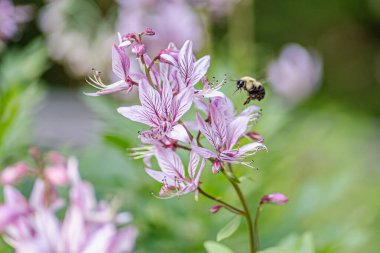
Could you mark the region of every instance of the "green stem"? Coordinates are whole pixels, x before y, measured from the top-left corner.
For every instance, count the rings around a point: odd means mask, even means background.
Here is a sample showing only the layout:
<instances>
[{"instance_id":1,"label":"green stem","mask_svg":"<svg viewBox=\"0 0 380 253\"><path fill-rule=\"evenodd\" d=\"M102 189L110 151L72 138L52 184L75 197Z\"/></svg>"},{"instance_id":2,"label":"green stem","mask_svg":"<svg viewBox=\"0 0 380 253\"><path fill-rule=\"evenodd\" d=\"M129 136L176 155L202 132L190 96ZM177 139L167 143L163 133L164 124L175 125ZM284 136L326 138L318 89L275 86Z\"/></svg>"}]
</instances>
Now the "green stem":
<instances>
[{"instance_id":1,"label":"green stem","mask_svg":"<svg viewBox=\"0 0 380 253\"><path fill-rule=\"evenodd\" d=\"M260 214L262 205L262 203L259 203L258 207L257 207L255 220L254 225L254 239L257 250L258 249L260 248L259 241L258 224Z\"/></svg>"},{"instance_id":2,"label":"green stem","mask_svg":"<svg viewBox=\"0 0 380 253\"><path fill-rule=\"evenodd\" d=\"M228 180L232 185L236 192L243 207L244 211L244 215L246 219L248 227L249 233L250 249L250 253L256 253L257 251L257 247L255 244L255 240L254 229L252 219L249 208L246 201L244 196L239 186L231 177L227 175L224 169L222 169L223 174L227 177ZM228 164L230 171L232 171L232 169L231 164Z\"/></svg>"},{"instance_id":3,"label":"green stem","mask_svg":"<svg viewBox=\"0 0 380 253\"><path fill-rule=\"evenodd\" d=\"M222 205L223 207L232 212L239 215L245 215L243 211L223 201L218 198L212 196L204 191L199 187L198 188L199 193L200 193L206 197Z\"/></svg>"}]
</instances>

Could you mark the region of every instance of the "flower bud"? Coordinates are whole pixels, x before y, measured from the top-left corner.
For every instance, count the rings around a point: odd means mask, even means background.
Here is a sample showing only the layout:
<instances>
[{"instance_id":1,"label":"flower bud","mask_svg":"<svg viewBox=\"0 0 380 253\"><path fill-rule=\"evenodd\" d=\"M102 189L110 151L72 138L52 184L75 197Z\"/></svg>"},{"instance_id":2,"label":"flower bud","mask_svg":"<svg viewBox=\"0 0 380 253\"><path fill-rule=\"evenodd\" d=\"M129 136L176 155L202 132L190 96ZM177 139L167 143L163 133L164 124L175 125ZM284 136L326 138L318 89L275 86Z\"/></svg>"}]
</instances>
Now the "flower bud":
<instances>
[{"instance_id":1,"label":"flower bud","mask_svg":"<svg viewBox=\"0 0 380 253\"><path fill-rule=\"evenodd\" d=\"M215 205L210 208L210 212L213 214L217 213L222 207L221 205Z\"/></svg>"},{"instance_id":2,"label":"flower bud","mask_svg":"<svg viewBox=\"0 0 380 253\"><path fill-rule=\"evenodd\" d=\"M133 45L131 49L132 53L136 54L139 58L140 57L146 52L145 47L143 44L137 44Z\"/></svg>"},{"instance_id":3,"label":"flower bud","mask_svg":"<svg viewBox=\"0 0 380 253\"><path fill-rule=\"evenodd\" d=\"M267 195L263 196L260 203L262 204L267 203L278 205L280 205L284 204L288 202L288 198L282 194L280 193L274 193Z\"/></svg>"},{"instance_id":4,"label":"flower bud","mask_svg":"<svg viewBox=\"0 0 380 253\"><path fill-rule=\"evenodd\" d=\"M44 170L44 175L49 182L54 185L58 186L62 186L67 184L68 182L68 175L67 168L64 166L58 166L54 167L48 168Z\"/></svg>"},{"instance_id":5,"label":"flower bud","mask_svg":"<svg viewBox=\"0 0 380 253\"><path fill-rule=\"evenodd\" d=\"M5 168L1 173L0 178L0 180L1 184L5 185L6 184L13 184L27 173L27 165L23 163L19 163L15 165L10 167Z\"/></svg>"},{"instance_id":6,"label":"flower bud","mask_svg":"<svg viewBox=\"0 0 380 253\"><path fill-rule=\"evenodd\" d=\"M219 160L215 160L212 165L212 173L214 173L214 174L219 172L221 166L221 162Z\"/></svg>"},{"instance_id":7,"label":"flower bud","mask_svg":"<svg viewBox=\"0 0 380 253\"><path fill-rule=\"evenodd\" d=\"M254 141L261 142L265 141L264 140L263 136L262 136L256 132L252 131L250 132L249 133L248 131L247 136Z\"/></svg>"},{"instance_id":8,"label":"flower bud","mask_svg":"<svg viewBox=\"0 0 380 253\"><path fill-rule=\"evenodd\" d=\"M153 28L146 28L144 32L144 34L149 35L147 36L151 36L155 35L155 32L151 29Z\"/></svg>"}]
</instances>

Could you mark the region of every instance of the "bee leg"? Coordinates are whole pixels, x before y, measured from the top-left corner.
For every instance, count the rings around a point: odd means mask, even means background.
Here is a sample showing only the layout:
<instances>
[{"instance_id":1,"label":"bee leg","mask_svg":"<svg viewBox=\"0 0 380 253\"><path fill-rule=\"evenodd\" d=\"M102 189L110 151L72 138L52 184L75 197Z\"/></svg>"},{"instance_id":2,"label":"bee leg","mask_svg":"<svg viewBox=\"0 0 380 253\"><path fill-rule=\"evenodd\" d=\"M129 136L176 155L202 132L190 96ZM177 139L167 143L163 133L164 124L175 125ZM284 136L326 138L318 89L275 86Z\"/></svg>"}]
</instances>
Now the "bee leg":
<instances>
[{"instance_id":1,"label":"bee leg","mask_svg":"<svg viewBox=\"0 0 380 253\"><path fill-rule=\"evenodd\" d=\"M244 103L243 105L245 105L249 103L251 99L251 97L248 97Z\"/></svg>"}]
</instances>

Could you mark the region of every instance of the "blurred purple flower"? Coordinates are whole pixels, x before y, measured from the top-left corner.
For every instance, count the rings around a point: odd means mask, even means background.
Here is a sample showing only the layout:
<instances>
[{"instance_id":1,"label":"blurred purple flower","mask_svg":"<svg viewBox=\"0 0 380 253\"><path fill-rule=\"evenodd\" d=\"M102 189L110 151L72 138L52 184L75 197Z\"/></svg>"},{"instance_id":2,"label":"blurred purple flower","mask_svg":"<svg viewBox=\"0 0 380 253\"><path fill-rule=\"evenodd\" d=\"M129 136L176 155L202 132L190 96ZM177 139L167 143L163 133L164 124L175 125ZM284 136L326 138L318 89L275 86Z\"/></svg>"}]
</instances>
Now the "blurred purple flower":
<instances>
[{"instance_id":1,"label":"blurred purple flower","mask_svg":"<svg viewBox=\"0 0 380 253\"><path fill-rule=\"evenodd\" d=\"M233 10L234 5L241 1L239 0L187 0L190 4L194 6L206 8L207 11L209 11L212 17L213 21L218 22L225 21L225 17L229 15Z\"/></svg>"},{"instance_id":2,"label":"blurred purple flower","mask_svg":"<svg viewBox=\"0 0 380 253\"><path fill-rule=\"evenodd\" d=\"M13 184L23 177L27 173L28 169L27 165L24 163L20 162L12 166L7 167L1 172L0 179L1 184L5 185L8 184Z\"/></svg>"},{"instance_id":3,"label":"blurred purple flower","mask_svg":"<svg viewBox=\"0 0 380 253\"><path fill-rule=\"evenodd\" d=\"M288 202L288 198L284 195L280 193L274 193L267 195L263 196L260 203L262 204L267 203L278 205L280 205L284 204Z\"/></svg>"},{"instance_id":4,"label":"blurred purple flower","mask_svg":"<svg viewBox=\"0 0 380 253\"><path fill-rule=\"evenodd\" d=\"M99 69L110 70L106 68L110 64L109 55L109 49L115 42L115 38L111 23L114 17L107 13L92 1L60 0L45 0L46 4L40 11L39 25L41 30L46 37L48 52L53 59L61 63L70 74L76 77L80 77L87 76L93 66ZM81 12L81 16L76 14Z\"/></svg>"},{"instance_id":5,"label":"blurred purple flower","mask_svg":"<svg viewBox=\"0 0 380 253\"><path fill-rule=\"evenodd\" d=\"M170 42L174 42L176 44L182 44L187 40L191 38L200 49L203 43L203 27L198 16L187 3L185 0L180 1L138 0L119 0L119 6L120 4L118 19L116 27L117 31L124 33L132 31L142 31L147 27L152 26L153 29L158 36L146 41L146 47L156 55L161 49L166 47Z\"/></svg>"},{"instance_id":6,"label":"blurred purple flower","mask_svg":"<svg viewBox=\"0 0 380 253\"><path fill-rule=\"evenodd\" d=\"M290 44L285 46L280 55L279 59L270 63L267 72L267 78L274 91L289 102L295 103L305 98L315 91L317 88L321 77L322 65L320 56L315 52L309 52L301 46L296 44Z\"/></svg>"},{"instance_id":7,"label":"blurred purple flower","mask_svg":"<svg viewBox=\"0 0 380 253\"><path fill-rule=\"evenodd\" d=\"M28 5L17 6L13 5L12 0L0 0L0 44L2 40L4 42L12 38L16 35L19 30L20 26L24 23L30 21L32 14L32 7Z\"/></svg>"},{"instance_id":8,"label":"blurred purple flower","mask_svg":"<svg viewBox=\"0 0 380 253\"><path fill-rule=\"evenodd\" d=\"M70 202L63 220L61 222L56 214L57 209L64 204L53 187L37 178L29 200L24 197L17 189L9 185L4 188L5 202L0 205L0 228L4 236L4 240L18 252L23 253L39 253L44 252L48 253L59 252L82 253L123 253L132 252L137 232L134 227L128 226L118 229L118 220L127 223L129 214L117 214L106 202L96 202L94 190L91 185L80 178L76 160L72 158L68 161L68 170L70 185Z\"/></svg>"},{"instance_id":9,"label":"blurred purple flower","mask_svg":"<svg viewBox=\"0 0 380 253\"><path fill-rule=\"evenodd\" d=\"M200 158L196 153L192 152L190 154L190 159L187 172L188 178L186 175L183 164L179 156L173 151L169 149L161 149L163 148L157 150L156 155L157 160L160 167L162 171L157 171L146 168L146 172L153 178L159 182L163 184L160 193L160 197L170 197L179 196L195 191L195 197L197 200L198 196L197 189L199 185L200 181L200 177L203 170L205 164L205 160ZM201 159L202 160L200 165L198 170L198 166Z\"/></svg>"}]
</instances>

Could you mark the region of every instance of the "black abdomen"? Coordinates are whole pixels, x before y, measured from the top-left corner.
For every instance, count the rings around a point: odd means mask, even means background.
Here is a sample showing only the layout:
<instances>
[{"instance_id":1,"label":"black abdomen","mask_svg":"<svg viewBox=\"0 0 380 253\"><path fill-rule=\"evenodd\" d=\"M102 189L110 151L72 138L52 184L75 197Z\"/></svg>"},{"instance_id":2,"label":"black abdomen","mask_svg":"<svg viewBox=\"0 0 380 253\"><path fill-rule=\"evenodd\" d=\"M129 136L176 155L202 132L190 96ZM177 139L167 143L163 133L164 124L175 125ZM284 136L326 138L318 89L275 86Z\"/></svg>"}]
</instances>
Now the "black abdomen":
<instances>
[{"instance_id":1,"label":"black abdomen","mask_svg":"<svg viewBox=\"0 0 380 253\"><path fill-rule=\"evenodd\" d=\"M260 86L251 88L249 91L249 94L252 99L257 99L258 101L262 100L265 96L265 90L263 86L261 84Z\"/></svg>"}]
</instances>

